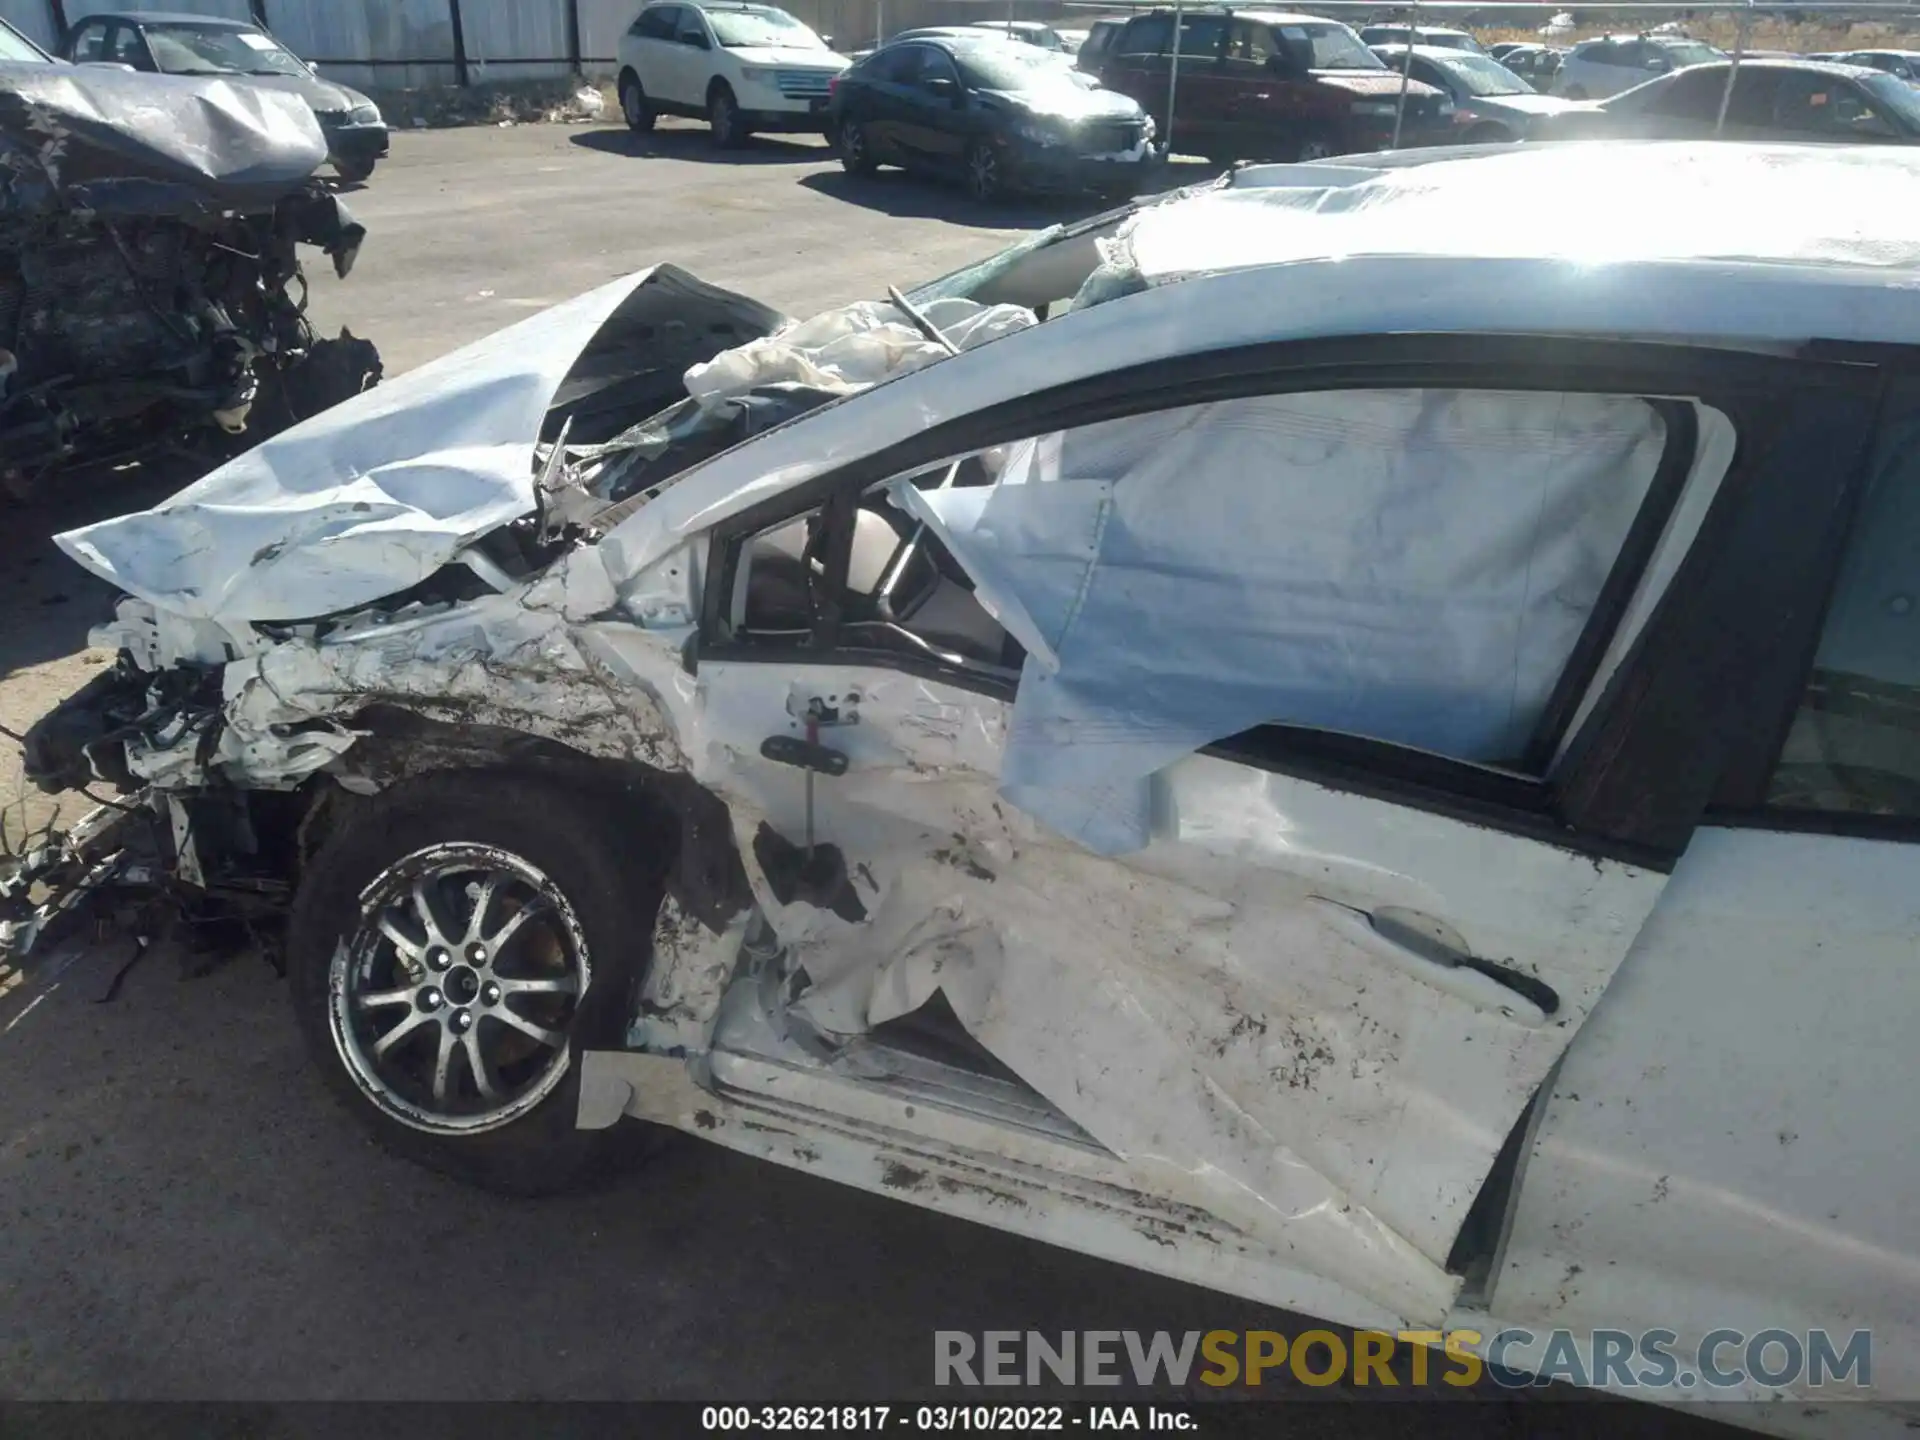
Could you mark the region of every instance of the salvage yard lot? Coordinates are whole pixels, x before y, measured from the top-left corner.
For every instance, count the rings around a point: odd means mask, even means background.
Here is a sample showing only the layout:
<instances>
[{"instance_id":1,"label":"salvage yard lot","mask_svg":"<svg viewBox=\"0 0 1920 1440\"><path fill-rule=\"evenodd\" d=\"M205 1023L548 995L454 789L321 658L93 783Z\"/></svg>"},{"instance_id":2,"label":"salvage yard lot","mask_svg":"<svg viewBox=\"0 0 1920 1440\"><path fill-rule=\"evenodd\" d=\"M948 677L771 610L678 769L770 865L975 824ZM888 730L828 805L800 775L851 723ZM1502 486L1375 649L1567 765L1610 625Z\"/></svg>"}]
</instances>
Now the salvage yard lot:
<instances>
[{"instance_id":1,"label":"salvage yard lot","mask_svg":"<svg viewBox=\"0 0 1920 1440\"><path fill-rule=\"evenodd\" d=\"M281 982L251 956L186 981L179 955L156 949L109 995L133 945L119 936L87 950L42 955L0 1000L0 1396L11 1398L515 1398L880 1399L929 1393L935 1329L1299 1329L1294 1318L937 1216L687 1141L596 1194L517 1204L470 1191L373 1150L327 1096L302 1055ZM669 260L798 315L952 269L1060 212L1014 205L982 210L956 194L895 175L849 182L817 142L764 139L723 157L699 128L667 126L644 142L619 130L538 126L401 135L391 164L351 203L372 234L352 280L313 277L316 318L377 340L396 373L654 259ZM78 653L107 596L47 543L50 530L154 500L167 486L136 478L123 493L66 499L7 527L0 633L0 722L19 730L108 658ZM1484 1434L1611 1433L1617 1407L1456 1405L1445 1433ZM1309 1433L1397 1435L1409 1420L1391 1406L1309 1422ZM1637 1433L1709 1434L1703 1422L1639 1410ZM17 757L8 757L4 793L18 792Z\"/></svg>"}]
</instances>

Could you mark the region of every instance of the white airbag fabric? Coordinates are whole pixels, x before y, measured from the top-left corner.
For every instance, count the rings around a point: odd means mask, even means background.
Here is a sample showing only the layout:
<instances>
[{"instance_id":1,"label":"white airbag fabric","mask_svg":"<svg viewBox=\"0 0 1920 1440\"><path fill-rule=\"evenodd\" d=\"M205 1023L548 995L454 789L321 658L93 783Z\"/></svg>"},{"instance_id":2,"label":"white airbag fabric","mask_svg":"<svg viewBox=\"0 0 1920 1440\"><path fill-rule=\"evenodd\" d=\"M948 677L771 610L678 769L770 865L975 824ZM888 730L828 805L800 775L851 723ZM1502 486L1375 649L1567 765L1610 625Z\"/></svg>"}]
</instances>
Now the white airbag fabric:
<instances>
[{"instance_id":1,"label":"white airbag fabric","mask_svg":"<svg viewBox=\"0 0 1920 1440\"><path fill-rule=\"evenodd\" d=\"M1665 430L1653 408L1639 399L1553 394L1374 391L1253 398L1129 418L1024 443L990 492L894 490L902 505L932 519L1001 619L1029 647L1000 778L1008 800L1101 854L1145 845L1150 821L1148 777L1183 754L1263 723L1302 725L1376 738L1472 761L1507 762L1519 755L1590 612L1659 462Z\"/></svg>"},{"instance_id":2,"label":"white airbag fabric","mask_svg":"<svg viewBox=\"0 0 1920 1440\"><path fill-rule=\"evenodd\" d=\"M833 309L716 356L712 361L691 367L684 380L689 394L704 408L757 387L778 383L791 383L847 395L948 357L947 348L927 338L890 302L863 301ZM958 298L930 301L921 312L955 347L963 350L1035 324L1031 310L1009 305L987 307Z\"/></svg>"}]
</instances>

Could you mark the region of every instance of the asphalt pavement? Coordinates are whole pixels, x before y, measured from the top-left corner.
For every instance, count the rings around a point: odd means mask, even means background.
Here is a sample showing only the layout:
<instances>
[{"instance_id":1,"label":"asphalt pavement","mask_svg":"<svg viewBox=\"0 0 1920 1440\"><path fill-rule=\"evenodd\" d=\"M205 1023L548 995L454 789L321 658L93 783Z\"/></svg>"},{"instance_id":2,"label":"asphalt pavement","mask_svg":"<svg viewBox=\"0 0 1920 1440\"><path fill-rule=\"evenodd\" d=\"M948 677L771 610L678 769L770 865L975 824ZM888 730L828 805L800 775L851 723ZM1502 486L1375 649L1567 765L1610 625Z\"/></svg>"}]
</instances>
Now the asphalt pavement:
<instances>
[{"instance_id":1,"label":"asphalt pavement","mask_svg":"<svg viewBox=\"0 0 1920 1440\"><path fill-rule=\"evenodd\" d=\"M192 976L178 954L158 950L121 975L133 947L124 937L39 957L21 974L0 974L0 1399L514 1399L879 1400L931 1393L935 1330L1299 1330L1306 1321L740 1158L689 1138L596 1192L529 1204L476 1194L375 1151L307 1068L279 978L247 954ZM392 160L348 200L372 232L352 278L313 275L315 321L376 340L396 374L575 293L660 259L799 315L944 273L1067 211L1013 203L983 209L954 192L894 174L851 181L816 141L763 138L739 153L714 151L701 128L669 124L645 139L613 127L529 126L400 134ZM64 527L155 500L182 477L132 474L107 489L61 496L0 526L0 723L18 730L111 658L84 647L109 595L56 553L47 537ZM1291 1431L1360 1436L1456 1434L1722 1433L1661 1411L1542 1403L1534 1396L1449 1405L1446 1416L1396 1403L1289 1411ZM49 812L32 800L9 808L9 834ZM0 797L18 795L17 756L0 766Z\"/></svg>"}]
</instances>

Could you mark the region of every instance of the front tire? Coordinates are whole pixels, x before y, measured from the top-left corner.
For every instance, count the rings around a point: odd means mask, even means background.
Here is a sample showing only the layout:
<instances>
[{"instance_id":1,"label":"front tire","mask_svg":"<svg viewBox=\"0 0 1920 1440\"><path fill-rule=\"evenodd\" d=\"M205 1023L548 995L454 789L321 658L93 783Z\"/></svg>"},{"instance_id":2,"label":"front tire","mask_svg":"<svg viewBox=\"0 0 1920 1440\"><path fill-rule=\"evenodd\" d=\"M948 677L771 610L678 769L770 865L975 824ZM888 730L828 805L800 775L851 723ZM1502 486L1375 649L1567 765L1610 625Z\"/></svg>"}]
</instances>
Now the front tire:
<instances>
[{"instance_id":1,"label":"front tire","mask_svg":"<svg viewBox=\"0 0 1920 1440\"><path fill-rule=\"evenodd\" d=\"M713 141L720 149L734 149L744 145L748 136L742 120L737 101L729 87L724 84L716 84L709 95L708 115Z\"/></svg>"},{"instance_id":2,"label":"front tire","mask_svg":"<svg viewBox=\"0 0 1920 1440\"><path fill-rule=\"evenodd\" d=\"M482 1188L514 1195L550 1194L590 1179L628 1134L575 1128L582 1050L622 1045L633 996L645 970L661 893L659 874L635 869L626 839L597 802L554 781L500 773L446 772L395 786L366 802L327 839L302 880L290 919L287 955L290 988L303 1038L330 1089L386 1149Z\"/></svg>"},{"instance_id":3,"label":"front tire","mask_svg":"<svg viewBox=\"0 0 1920 1440\"><path fill-rule=\"evenodd\" d=\"M872 156L870 143L862 125L857 120L847 119L839 123L836 146L843 169L848 175L867 176L876 172L878 166Z\"/></svg>"},{"instance_id":4,"label":"front tire","mask_svg":"<svg viewBox=\"0 0 1920 1440\"><path fill-rule=\"evenodd\" d=\"M372 160L354 161L335 159L332 163L338 177L342 182L350 184L363 184L369 180L375 170L376 162Z\"/></svg>"},{"instance_id":5,"label":"front tire","mask_svg":"<svg viewBox=\"0 0 1920 1440\"><path fill-rule=\"evenodd\" d=\"M621 75L618 88L620 102L623 116L629 128L636 133L647 133L654 129L657 117L636 74L628 70Z\"/></svg>"}]
</instances>

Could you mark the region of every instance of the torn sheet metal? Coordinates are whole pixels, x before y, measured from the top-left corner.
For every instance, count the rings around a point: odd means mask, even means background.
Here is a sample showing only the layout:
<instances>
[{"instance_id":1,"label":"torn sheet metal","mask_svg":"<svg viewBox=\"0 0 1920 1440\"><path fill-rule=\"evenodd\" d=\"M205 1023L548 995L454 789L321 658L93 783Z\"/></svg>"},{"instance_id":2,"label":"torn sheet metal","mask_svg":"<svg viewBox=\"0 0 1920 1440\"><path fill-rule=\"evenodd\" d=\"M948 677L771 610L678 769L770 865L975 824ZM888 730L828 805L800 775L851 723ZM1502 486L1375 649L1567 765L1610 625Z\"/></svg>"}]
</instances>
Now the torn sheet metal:
<instances>
[{"instance_id":1,"label":"torn sheet metal","mask_svg":"<svg viewBox=\"0 0 1920 1440\"><path fill-rule=\"evenodd\" d=\"M310 619L370 604L426 580L475 539L533 511L535 447L556 392L604 326L619 318L698 328L730 316L766 314L764 308L665 265L613 282L404 375L254 448L152 510L108 520L56 537L73 559L123 590L185 617L235 622Z\"/></svg>"},{"instance_id":2,"label":"torn sheet metal","mask_svg":"<svg viewBox=\"0 0 1920 1440\"><path fill-rule=\"evenodd\" d=\"M993 488L924 491L897 483L895 501L931 521L1008 628L1031 646L1000 776L1007 799L1100 854L1145 845L1150 819L1148 776L1198 747L1265 723L1299 725L1388 741L1475 762L1509 762L1523 752L1660 463L1665 426L1640 398L1542 393L1347 391L1238 400L1138 416L1020 443Z\"/></svg>"}]
</instances>

